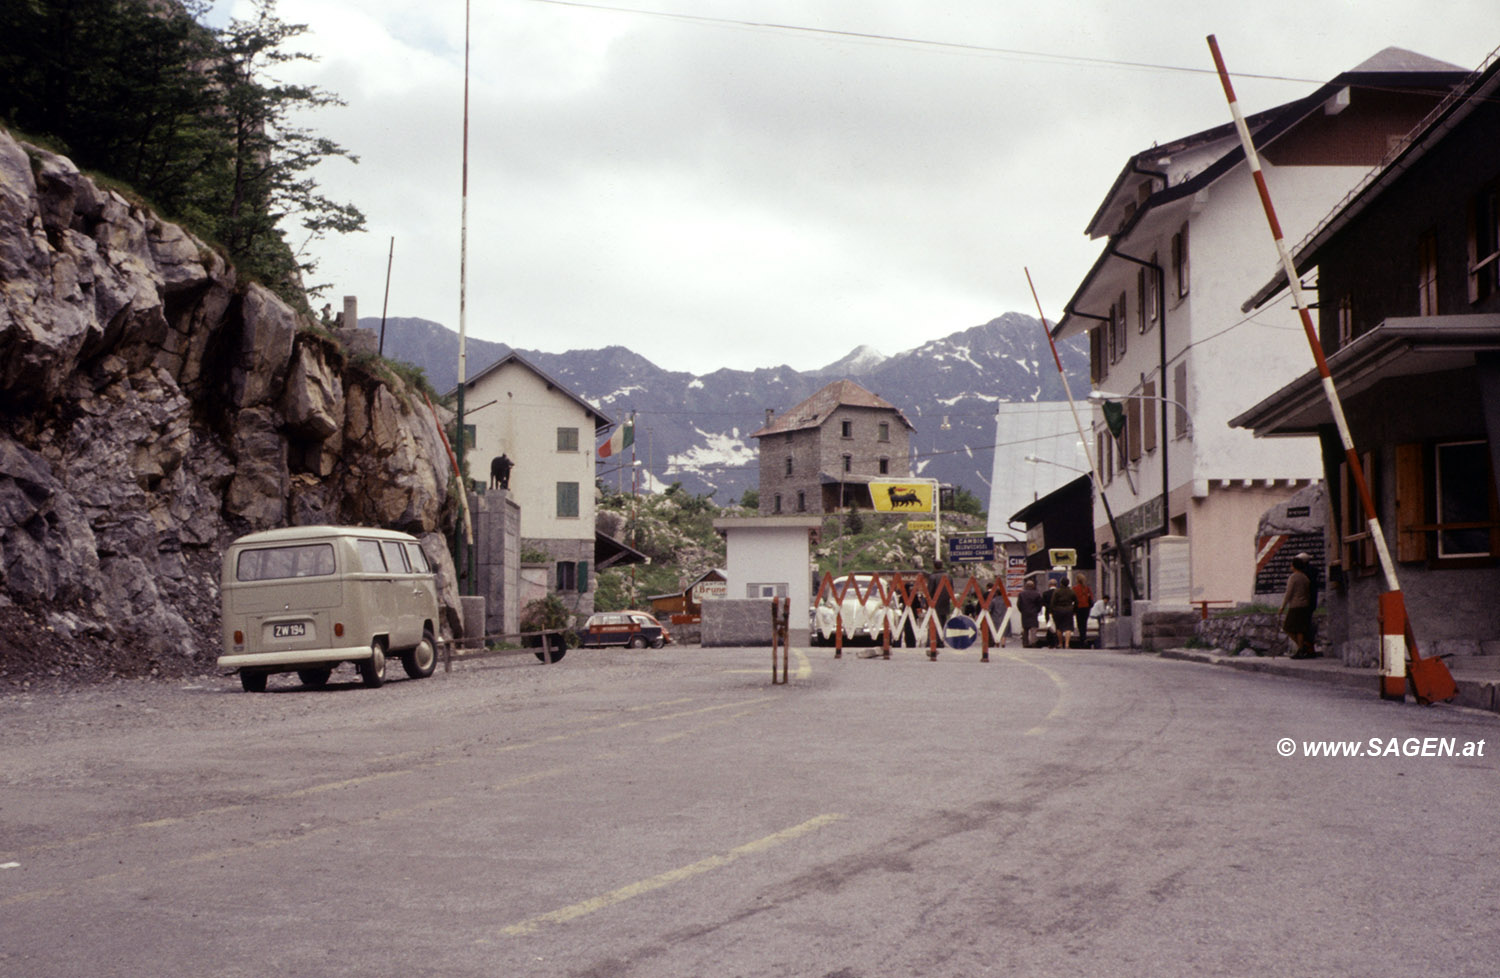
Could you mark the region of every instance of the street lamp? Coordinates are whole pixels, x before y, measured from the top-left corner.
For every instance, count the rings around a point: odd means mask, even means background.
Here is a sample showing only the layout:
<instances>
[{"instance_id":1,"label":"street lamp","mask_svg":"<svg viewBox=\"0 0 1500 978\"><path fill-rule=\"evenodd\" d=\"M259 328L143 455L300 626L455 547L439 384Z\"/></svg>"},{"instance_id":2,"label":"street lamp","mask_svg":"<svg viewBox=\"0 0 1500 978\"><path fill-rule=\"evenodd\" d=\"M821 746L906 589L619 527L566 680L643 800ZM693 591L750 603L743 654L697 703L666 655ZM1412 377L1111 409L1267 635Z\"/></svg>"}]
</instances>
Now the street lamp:
<instances>
[{"instance_id":1,"label":"street lamp","mask_svg":"<svg viewBox=\"0 0 1500 978\"><path fill-rule=\"evenodd\" d=\"M1191 439L1194 422L1191 413L1183 402L1158 395L1132 394L1121 394L1098 390L1091 390L1086 400L1093 404L1101 405L1108 401L1135 400L1152 400L1175 406L1188 420L1187 436Z\"/></svg>"},{"instance_id":2,"label":"street lamp","mask_svg":"<svg viewBox=\"0 0 1500 978\"><path fill-rule=\"evenodd\" d=\"M1066 469L1083 474L1090 474L1089 470L1078 468L1074 466L1039 457L1035 455L1029 454L1023 457L1025 462L1036 464L1047 464Z\"/></svg>"}]
</instances>

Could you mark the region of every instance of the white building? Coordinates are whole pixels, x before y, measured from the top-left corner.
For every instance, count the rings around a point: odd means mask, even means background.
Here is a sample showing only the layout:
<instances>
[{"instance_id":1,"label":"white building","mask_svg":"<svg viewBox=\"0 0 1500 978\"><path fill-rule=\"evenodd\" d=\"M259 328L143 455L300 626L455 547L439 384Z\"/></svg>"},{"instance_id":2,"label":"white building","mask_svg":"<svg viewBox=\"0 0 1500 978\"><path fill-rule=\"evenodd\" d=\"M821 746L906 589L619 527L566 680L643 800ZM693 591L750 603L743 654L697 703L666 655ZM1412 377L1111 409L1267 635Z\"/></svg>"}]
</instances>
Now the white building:
<instances>
[{"instance_id":1,"label":"white building","mask_svg":"<svg viewBox=\"0 0 1500 978\"><path fill-rule=\"evenodd\" d=\"M512 351L476 374L465 383L465 422L471 473L481 484L488 484L492 459L505 454L512 462L508 495L520 508L521 554L541 552L549 555L551 589L578 615L592 614L595 585L595 441L613 423L612 419Z\"/></svg>"},{"instance_id":2,"label":"white building","mask_svg":"<svg viewBox=\"0 0 1500 978\"><path fill-rule=\"evenodd\" d=\"M1090 335L1092 377L1096 388L1124 396L1125 429L1120 440L1110 437L1100 411L1093 411L1093 433L1104 485L1096 496L1094 521L1104 588L1128 615L1132 602L1122 556L1127 559L1138 599L1183 601L1249 601L1253 592L1256 530L1260 514L1324 475L1317 439L1258 440L1226 423L1312 362L1295 313L1286 303L1245 317L1239 304L1269 276L1278 259L1236 132L1228 124L1147 149L1128 159L1086 231L1109 242L1066 306L1056 336ZM1287 240L1300 239L1465 73L1455 67L1391 47L1303 98L1248 118ZM1105 515L1104 495L1114 513L1119 540Z\"/></svg>"}]
</instances>

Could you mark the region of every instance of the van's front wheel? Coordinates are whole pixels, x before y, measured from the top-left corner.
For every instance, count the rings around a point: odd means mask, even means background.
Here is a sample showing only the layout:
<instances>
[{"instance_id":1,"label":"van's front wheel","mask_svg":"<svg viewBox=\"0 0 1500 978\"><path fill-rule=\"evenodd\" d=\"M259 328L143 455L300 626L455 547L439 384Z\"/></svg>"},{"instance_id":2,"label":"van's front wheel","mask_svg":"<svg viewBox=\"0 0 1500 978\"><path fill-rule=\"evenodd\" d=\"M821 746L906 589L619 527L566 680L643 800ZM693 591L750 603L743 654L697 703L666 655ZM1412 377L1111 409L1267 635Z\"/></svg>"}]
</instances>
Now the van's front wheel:
<instances>
[{"instance_id":1,"label":"van's front wheel","mask_svg":"<svg viewBox=\"0 0 1500 978\"><path fill-rule=\"evenodd\" d=\"M384 683L386 671L386 655L384 646L380 639L372 641L370 658L358 661L358 669L363 683L366 687L377 688Z\"/></svg>"},{"instance_id":2,"label":"van's front wheel","mask_svg":"<svg viewBox=\"0 0 1500 978\"><path fill-rule=\"evenodd\" d=\"M436 662L436 647L435 640L430 630L424 630L423 637L417 646L402 656L402 665L408 677L415 679L430 677L434 671Z\"/></svg>"}]
</instances>

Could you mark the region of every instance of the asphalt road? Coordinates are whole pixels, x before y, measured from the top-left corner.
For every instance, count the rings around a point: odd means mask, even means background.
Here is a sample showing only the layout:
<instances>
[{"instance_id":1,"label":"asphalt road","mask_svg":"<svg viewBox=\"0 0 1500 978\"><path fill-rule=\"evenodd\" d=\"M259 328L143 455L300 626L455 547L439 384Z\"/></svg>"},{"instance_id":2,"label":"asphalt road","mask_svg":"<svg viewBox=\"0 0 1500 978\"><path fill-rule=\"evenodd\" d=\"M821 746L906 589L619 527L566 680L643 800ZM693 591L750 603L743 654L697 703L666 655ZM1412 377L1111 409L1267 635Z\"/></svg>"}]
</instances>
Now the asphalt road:
<instances>
[{"instance_id":1,"label":"asphalt road","mask_svg":"<svg viewBox=\"0 0 1500 978\"><path fill-rule=\"evenodd\" d=\"M551 667L526 657L467 664L451 673L364 690L349 670L316 693L274 677L269 694L243 694L234 678L0 695L0 975L21 978L136 976L961 976L980 975L1493 976L1500 916L1493 833L1500 716L1451 708L1388 704L1369 694L1145 656L1009 648L982 664L975 653L864 659L820 649L794 653L791 684L771 686L769 649L575 652ZM1379 747L1384 757L1304 757L1301 745L1323 740ZM1425 739L1484 756L1419 756Z\"/></svg>"}]
</instances>

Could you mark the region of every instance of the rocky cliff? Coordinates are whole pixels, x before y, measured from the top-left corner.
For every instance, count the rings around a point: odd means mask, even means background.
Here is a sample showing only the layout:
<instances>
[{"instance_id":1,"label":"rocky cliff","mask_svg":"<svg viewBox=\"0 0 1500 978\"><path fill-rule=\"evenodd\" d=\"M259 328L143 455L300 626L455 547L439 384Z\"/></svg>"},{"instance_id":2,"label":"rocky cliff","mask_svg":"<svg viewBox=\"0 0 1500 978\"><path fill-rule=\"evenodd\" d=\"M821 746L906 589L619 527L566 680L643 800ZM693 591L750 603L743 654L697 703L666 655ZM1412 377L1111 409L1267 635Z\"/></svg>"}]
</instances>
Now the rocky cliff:
<instances>
[{"instance_id":1,"label":"rocky cliff","mask_svg":"<svg viewBox=\"0 0 1500 978\"><path fill-rule=\"evenodd\" d=\"M456 518L447 458L436 423L422 398L357 341L357 330L323 330L258 284L242 282L212 247L84 176L64 157L18 142L0 128L0 680L51 674L179 674L210 669L219 644L218 560L223 545L243 532L282 525L332 522L385 526L415 533L441 573L451 629L457 622L453 567L443 535Z\"/></svg>"}]
</instances>

